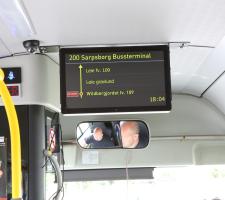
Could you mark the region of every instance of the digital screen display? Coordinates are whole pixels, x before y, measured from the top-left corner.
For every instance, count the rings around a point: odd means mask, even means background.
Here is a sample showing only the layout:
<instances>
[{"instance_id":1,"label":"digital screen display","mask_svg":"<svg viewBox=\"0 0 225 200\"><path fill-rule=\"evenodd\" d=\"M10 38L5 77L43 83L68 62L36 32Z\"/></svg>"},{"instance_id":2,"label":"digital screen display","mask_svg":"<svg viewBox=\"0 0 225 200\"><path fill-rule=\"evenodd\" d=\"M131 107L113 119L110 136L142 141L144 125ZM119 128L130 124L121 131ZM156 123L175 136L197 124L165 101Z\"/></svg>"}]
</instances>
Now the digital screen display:
<instances>
[{"instance_id":1,"label":"digital screen display","mask_svg":"<svg viewBox=\"0 0 225 200\"><path fill-rule=\"evenodd\" d=\"M19 96L19 86L17 85L7 85L7 87L11 96Z\"/></svg>"},{"instance_id":2,"label":"digital screen display","mask_svg":"<svg viewBox=\"0 0 225 200\"><path fill-rule=\"evenodd\" d=\"M21 83L21 68L19 67L14 67L10 68L2 68L3 71L5 75L4 81L6 84L10 84Z\"/></svg>"},{"instance_id":3,"label":"digital screen display","mask_svg":"<svg viewBox=\"0 0 225 200\"><path fill-rule=\"evenodd\" d=\"M73 113L94 113L117 112L139 112L162 111L169 111L171 108L171 93L170 74L169 51L169 46L153 46L115 47L81 48L60 49L60 63L61 73L60 71L62 113L66 114Z\"/></svg>"}]
</instances>

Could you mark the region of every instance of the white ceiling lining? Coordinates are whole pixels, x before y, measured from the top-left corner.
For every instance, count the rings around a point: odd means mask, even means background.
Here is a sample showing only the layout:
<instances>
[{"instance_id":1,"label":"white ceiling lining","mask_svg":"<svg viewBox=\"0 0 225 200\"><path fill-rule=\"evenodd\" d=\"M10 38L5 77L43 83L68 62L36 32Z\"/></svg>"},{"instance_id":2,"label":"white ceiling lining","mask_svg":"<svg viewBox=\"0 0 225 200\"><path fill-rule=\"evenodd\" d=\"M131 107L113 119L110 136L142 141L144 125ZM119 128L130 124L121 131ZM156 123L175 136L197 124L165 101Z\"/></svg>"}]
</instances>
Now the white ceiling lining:
<instances>
[{"instance_id":1,"label":"white ceiling lining","mask_svg":"<svg viewBox=\"0 0 225 200\"><path fill-rule=\"evenodd\" d=\"M177 0L163 1L147 0L137 1L127 0L121 1L117 0L109 1L102 0L86 1L80 0L63 2L58 0L41 1L34 1L24 0L25 4L37 31L37 38L43 41L45 45L54 44L68 45L107 44L132 43L143 43L177 41L190 41L195 44L214 46L218 43L225 34L225 1L221 0L192 0L186 1Z\"/></svg>"},{"instance_id":2,"label":"white ceiling lining","mask_svg":"<svg viewBox=\"0 0 225 200\"><path fill-rule=\"evenodd\" d=\"M208 89L204 95L204 97L210 101L225 115L225 100L224 102L225 96L225 73L223 73L219 79Z\"/></svg>"},{"instance_id":3,"label":"white ceiling lining","mask_svg":"<svg viewBox=\"0 0 225 200\"><path fill-rule=\"evenodd\" d=\"M5 24L0 17L0 37L2 41L3 42L5 47L8 51L8 53L7 55L20 52L24 52L25 50L22 44L23 41L27 39L28 38L19 38L15 36L17 35L12 35L8 28ZM4 54L5 53L0 50L0 55Z\"/></svg>"},{"instance_id":4,"label":"white ceiling lining","mask_svg":"<svg viewBox=\"0 0 225 200\"><path fill-rule=\"evenodd\" d=\"M7 48L3 41L2 41L0 37L0 57L2 57L6 56L10 54L10 52Z\"/></svg>"},{"instance_id":5,"label":"white ceiling lining","mask_svg":"<svg viewBox=\"0 0 225 200\"><path fill-rule=\"evenodd\" d=\"M105 44L136 43L154 43L174 41L189 41L193 44L215 46L225 34L225 1L221 0L187 0L175 0L165 1L161 0L157 1L153 0L126 0L122 1L116 0L111 1L99 0L90 1L76 0L77 1L70 0L63 2L58 0L38 1L34 1L24 0L24 3L37 32L33 37L42 41L42 45L72 45ZM0 34L10 50L15 53L23 51L22 42L25 38L15 40L6 33Z\"/></svg>"},{"instance_id":6,"label":"white ceiling lining","mask_svg":"<svg viewBox=\"0 0 225 200\"><path fill-rule=\"evenodd\" d=\"M26 39L39 39L42 45L88 45L109 44L156 43L178 41L190 41L191 44L200 45L216 46L225 34L225 0L172 0L168 1L160 0L157 1L153 0L95 0L91 1L77 0L76 1L70 0L63 2L59 0L45 0L34 1L24 0L25 6L35 27L37 34L29 38L15 38L9 34L4 26L0 22L1 30L0 35L12 53L21 52L25 51L21 42ZM179 48L171 49L171 64L172 84L173 92L180 93L189 93L199 96L204 89L210 84L212 79L206 79L205 76L209 76L203 65L205 59L209 56L213 49L189 47L181 49ZM218 74L218 71L212 77L214 80ZM53 57L58 61L58 54ZM0 53L5 51L2 47Z\"/></svg>"},{"instance_id":7,"label":"white ceiling lining","mask_svg":"<svg viewBox=\"0 0 225 200\"><path fill-rule=\"evenodd\" d=\"M193 76L195 76L196 72L200 66L211 52L213 49L209 48L193 47L188 47L184 48L174 48L170 50L170 54L171 54L170 58L171 72L171 79L172 89L174 93L187 93L192 94L192 92L185 89ZM194 95L199 96L200 96L201 92L197 94ZM198 88L198 85L195 86Z\"/></svg>"},{"instance_id":8,"label":"white ceiling lining","mask_svg":"<svg viewBox=\"0 0 225 200\"><path fill-rule=\"evenodd\" d=\"M197 68L197 70L192 73L189 79L189 81L183 89L185 91L188 93L199 96L200 95L225 71L225 53L224 55L225 49L225 36L223 39L216 48L211 51L211 52L201 65Z\"/></svg>"}]
</instances>

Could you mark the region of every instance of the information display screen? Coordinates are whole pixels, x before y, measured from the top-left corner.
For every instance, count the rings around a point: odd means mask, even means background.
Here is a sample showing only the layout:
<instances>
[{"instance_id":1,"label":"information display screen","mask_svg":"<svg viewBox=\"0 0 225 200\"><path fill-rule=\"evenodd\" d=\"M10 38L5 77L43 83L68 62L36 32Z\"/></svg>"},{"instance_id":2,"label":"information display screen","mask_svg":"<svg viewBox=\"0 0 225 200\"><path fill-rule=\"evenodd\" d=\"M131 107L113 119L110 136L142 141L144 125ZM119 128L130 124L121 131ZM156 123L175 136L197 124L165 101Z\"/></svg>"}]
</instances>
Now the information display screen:
<instances>
[{"instance_id":1,"label":"information display screen","mask_svg":"<svg viewBox=\"0 0 225 200\"><path fill-rule=\"evenodd\" d=\"M19 96L20 95L19 90L19 85L7 85L7 87L11 96Z\"/></svg>"},{"instance_id":2,"label":"information display screen","mask_svg":"<svg viewBox=\"0 0 225 200\"><path fill-rule=\"evenodd\" d=\"M113 47L85 48L76 48L60 49L60 63L61 73L60 71L62 113L66 114L118 112L140 112L163 111L169 111L171 108L171 91L170 74L169 51L169 46L153 46Z\"/></svg>"}]
</instances>

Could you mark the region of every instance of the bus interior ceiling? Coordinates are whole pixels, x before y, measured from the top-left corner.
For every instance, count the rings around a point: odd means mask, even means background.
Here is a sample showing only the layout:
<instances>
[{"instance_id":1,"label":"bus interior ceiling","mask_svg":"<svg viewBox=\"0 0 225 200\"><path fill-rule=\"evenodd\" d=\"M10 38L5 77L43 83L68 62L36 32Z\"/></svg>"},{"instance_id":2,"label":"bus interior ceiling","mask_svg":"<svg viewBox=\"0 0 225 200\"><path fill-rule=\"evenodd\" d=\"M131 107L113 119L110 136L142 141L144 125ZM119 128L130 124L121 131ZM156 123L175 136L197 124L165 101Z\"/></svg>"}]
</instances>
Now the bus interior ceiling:
<instances>
[{"instance_id":1,"label":"bus interior ceiling","mask_svg":"<svg viewBox=\"0 0 225 200\"><path fill-rule=\"evenodd\" d=\"M225 3L221 1L199 1L196 5L193 0L185 2L174 0L172 2L160 1L155 2L151 1L133 2L123 1L118 8L116 1L106 4L102 1L89 2L89 6L84 2L80 1L64 3L50 1L46 2L42 1L32 2L24 0L23 2L33 32L18 30L12 32L13 24L7 24L9 18L5 21L1 21L1 32L0 53L1 57L19 53L25 52L22 42L27 39L39 39L42 46L53 45L59 45L64 46L68 45L81 46L89 45L93 46L100 45L147 44L153 44L170 43L171 78L173 97L173 108L171 113L167 115L140 115L106 116L114 119L123 117L127 118L142 119L149 123L152 137L162 136L193 135L221 135L224 129L223 123L215 120L215 115L222 120L225 112L224 93L225 77L223 73L225 69L223 53L225 49L225 29L223 25L225 21L224 12ZM41 55L21 55L4 58L0 60L0 64L4 67L13 66L21 66L23 79L22 90L22 96L15 100L16 105L27 104L41 104L60 112L59 65L58 52L54 53L47 53L47 56ZM84 121L88 119L101 120L103 116L79 117L62 117L63 137L67 139L75 138L75 122ZM205 107L203 111L208 107L213 109L214 115L202 115L198 112L199 106L192 105L193 101ZM189 120L193 119L200 126L193 129L193 125ZM176 119L184 119L181 126ZM97 9L104 5L104 9ZM74 7L78 8L74 14ZM195 111L201 115L194 115ZM117 15L113 14L116 9ZM161 123L161 116L164 122ZM210 127L205 126L210 123ZM165 130L160 130L166 126ZM5 13L7 18L7 9ZM126 11L126 15L122 14Z\"/></svg>"},{"instance_id":2,"label":"bus interior ceiling","mask_svg":"<svg viewBox=\"0 0 225 200\"><path fill-rule=\"evenodd\" d=\"M75 46L117 45L142 44L162 44L169 43L170 52L171 79L173 96L171 113L166 115L158 114L154 115L150 114L146 115L138 114L134 115L90 116L82 116L76 117L60 116L63 129L63 137L67 140L75 138L75 127L80 121L110 119L141 119L148 123L152 137L161 137L197 135L223 135L224 129L224 115L225 111L224 94L225 77L223 73L225 69L223 52L225 51L225 26L223 25L225 21L224 12L225 3L221 1L199 1L195 5L194 0L183 2L176 0L170 2L162 1L141 1L143 3L123 1L118 8L116 2L109 2L105 4L102 0L91 2L89 6L83 1L70 1L66 3L47 1L30 2L25 0L23 2L33 33L20 30L12 31L13 24L7 24L7 21L1 21L1 30L0 53L1 57L8 56L15 54L15 56L0 59L0 65L4 67L13 66L21 66L23 81L21 86L22 96L15 99L15 105L39 104L60 112L59 59L57 52L40 55L16 55L17 53L26 52L22 44L25 39L39 39L42 46L55 45L64 46L68 45ZM74 7L80 8L74 13ZM104 9L97 9L104 4ZM113 14L116 9L117 15ZM86 15L82 15L85 10ZM126 15L122 14L126 11ZM209 114L206 112L214 112Z\"/></svg>"},{"instance_id":3,"label":"bus interior ceiling","mask_svg":"<svg viewBox=\"0 0 225 200\"><path fill-rule=\"evenodd\" d=\"M97 0L88 2L80 0L74 1L70 0L65 2L52 0L46 1L41 0L37 1L21 0L24 9L30 24L27 28L22 29L19 19L13 21L10 15L10 8L0 3L0 67L21 67L22 81L20 85L21 95L13 98L15 106L28 105L32 107L28 113L39 113L39 117L44 117L42 111L32 106L38 105L60 113L60 119L64 149L65 169L71 170L76 169L96 169L134 167L155 167L162 166L224 164L225 138L225 45L225 1L196 0L182 1L178 0L166 1L161 0L123 1L114 0L110 1ZM29 54L23 46L23 40L35 39L40 40L40 46L67 47L127 46L138 45L143 46L157 44L168 44L170 49L171 84L172 88L172 111L166 114L162 113L109 114L81 115L61 115L60 92L60 79L59 52L50 52L34 54ZM76 128L79 123L90 121L102 121L125 120L142 120L147 124L150 134L150 143L145 149L138 150L110 149L87 150L80 148L76 141ZM96 151L94 165L91 160L84 161L84 155ZM45 133L40 132L41 135L45 138ZM45 122L40 120L37 116L39 123ZM42 126L39 131L45 131ZM38 141L44 146L43 141ZM0 105L3 106L1 99ZM42 154L41 150L38 154Z\"/></svg>"}]
</instances>

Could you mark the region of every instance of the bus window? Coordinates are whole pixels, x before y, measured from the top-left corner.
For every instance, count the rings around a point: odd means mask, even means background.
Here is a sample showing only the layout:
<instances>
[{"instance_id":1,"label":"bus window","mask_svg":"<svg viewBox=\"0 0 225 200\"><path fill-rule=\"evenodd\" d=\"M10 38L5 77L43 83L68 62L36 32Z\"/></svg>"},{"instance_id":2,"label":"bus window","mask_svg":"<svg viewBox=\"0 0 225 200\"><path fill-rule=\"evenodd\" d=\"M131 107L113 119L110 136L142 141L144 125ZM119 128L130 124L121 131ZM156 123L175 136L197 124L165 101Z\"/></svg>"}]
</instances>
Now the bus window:
<instances>
[{"instance_id":1,"label":"bus window","mask_svg":"<svg viewBox=\"0 0 225 200\"><path fill-rule=\"evenodd\" d=\"M118 199L135 200L147 200L151 199L158 200L172 199L177 200L217 200L221 200L225 199L225 192L224 188L225 178L225 166L189 166L185 167L171 167L155 168L153 174L154 178L143 179L141 176L141 169L139 175L141 179L136 178L134 179L129 179L129 177L120 177L124 180L115 180L111 179L107 180L100 180L84 181L65 181L64 186L64 200L68 200L73 199L75 194L77 199L87 200L91 199L106 200L104 199L114 200L116 195ZM54 185L54 174L47 174L47 181L48 187L46 200L56 191L56 185Z\"/></svg>"}]
</instances>

